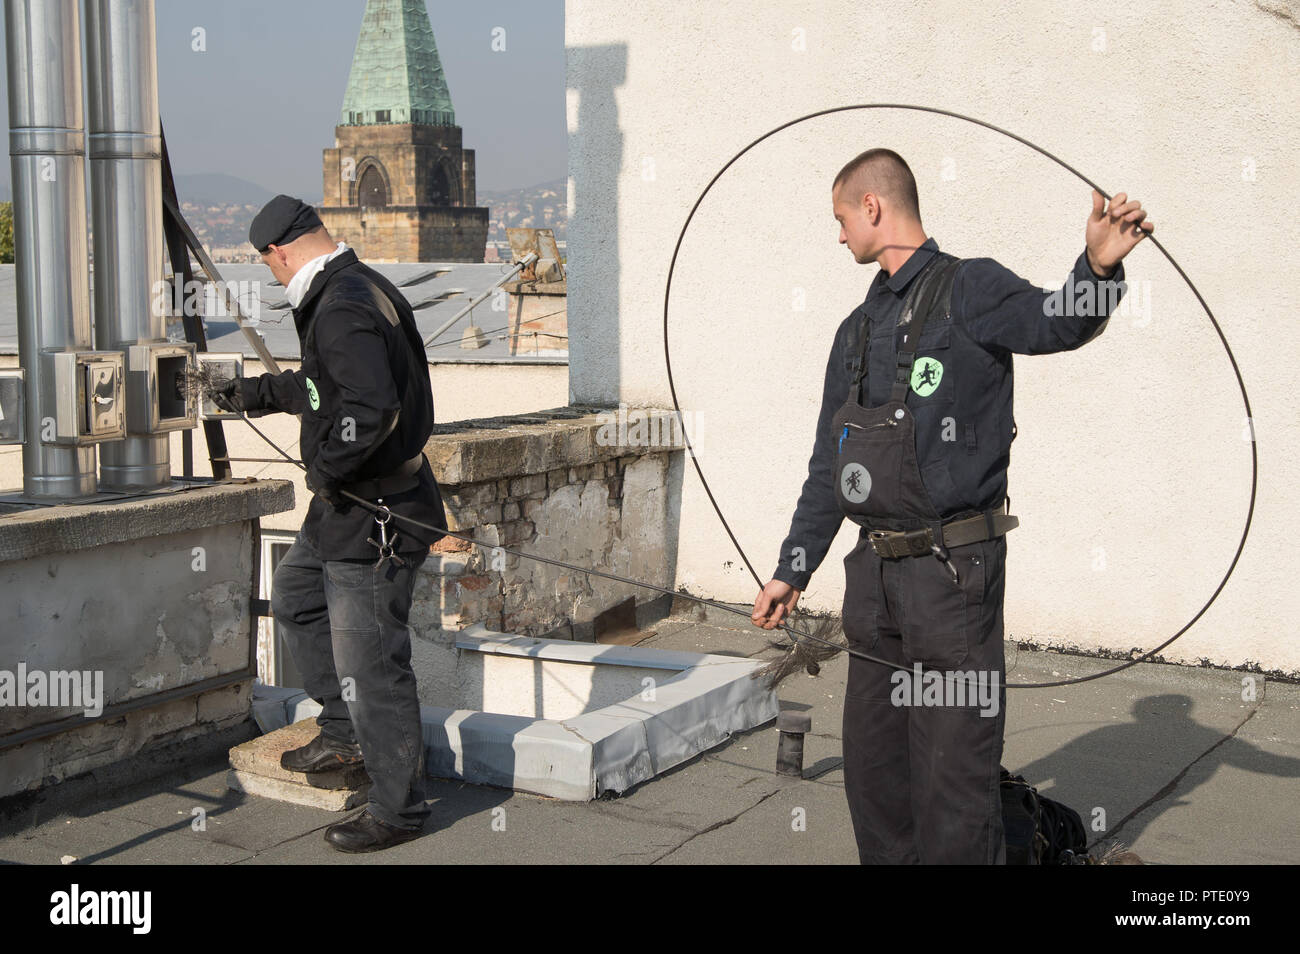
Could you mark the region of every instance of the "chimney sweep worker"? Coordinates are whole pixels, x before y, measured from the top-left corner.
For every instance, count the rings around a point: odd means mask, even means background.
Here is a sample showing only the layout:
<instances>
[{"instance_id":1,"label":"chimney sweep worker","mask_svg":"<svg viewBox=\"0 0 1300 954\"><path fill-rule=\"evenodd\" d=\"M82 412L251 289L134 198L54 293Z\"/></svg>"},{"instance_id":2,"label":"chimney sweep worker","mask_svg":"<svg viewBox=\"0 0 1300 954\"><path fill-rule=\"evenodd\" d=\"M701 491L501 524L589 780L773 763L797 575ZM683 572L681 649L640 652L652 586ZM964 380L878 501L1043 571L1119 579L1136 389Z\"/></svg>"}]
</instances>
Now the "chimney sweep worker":
<instances>
[{"instance_id":1,"label":"chimney sweep worker","mask_svg":"<svg viewBox=\"0 0 1300 954\"><path fill-rule=\"evenodd\" d=\"M754 600L753 622L771 630L792 612L846 516L861 526L856 545L845 559L844 630L850 647L904 667L911 683L914 663L946 677L973 671L987 693L997 688L996 714L972 702L974 692L938 706L900 691L895 668L850 656L843 724L844 785L862 864L1006 863L999 785L1005 713L1003 622L1005 534L1019 522L1009 514L1006 474L1015 427L1012 415L1012 353L1031 355L1073 350L1098 337L1124 288L1122 260L1152 227L1139 203L1120 193L1109 202L1093 191L1085 248L1061 292L1039 289L989 258L958 260L942 252L922 227L915 179L903 158L888 149L872 149L851 160L833 180L832 201L840 238L859 263L880 265L864 301L839 327L830 353L809 471L773 577Z\"/></svg>"},{"instance_id":2,"label":"chimney sweep worker","mask_svg":"<svg viewBox=\"0 0 1300 954\"><path fill-rule=\"evenodd\" d=\"M249 238L276 279L286 287L301 347L301 370L235 379L213 398L226 409L253 413L281 411L301 415L300 448L312 497L301 531L273 574L272 613L285 632L307 693L322 705L319 736L305 746L283 753L282 766L291 771L312 772L363 764L372 782L366 810L353 820L328 827L324 839L344 852L376 851L418 837L429 812L424 799L424 747L407 620L417 571L440 535L391 519L381 528L374 513L340 495L344 489L400 515L446 529L442 497L423 452L433 424L433 405L425 350L409 303L387 279L358 260L356 253L330 236L312 206L279 194L260 211L251 224ZM382 553L378 544L387 541L392 554Z\"/></svg>"}]
</instances>

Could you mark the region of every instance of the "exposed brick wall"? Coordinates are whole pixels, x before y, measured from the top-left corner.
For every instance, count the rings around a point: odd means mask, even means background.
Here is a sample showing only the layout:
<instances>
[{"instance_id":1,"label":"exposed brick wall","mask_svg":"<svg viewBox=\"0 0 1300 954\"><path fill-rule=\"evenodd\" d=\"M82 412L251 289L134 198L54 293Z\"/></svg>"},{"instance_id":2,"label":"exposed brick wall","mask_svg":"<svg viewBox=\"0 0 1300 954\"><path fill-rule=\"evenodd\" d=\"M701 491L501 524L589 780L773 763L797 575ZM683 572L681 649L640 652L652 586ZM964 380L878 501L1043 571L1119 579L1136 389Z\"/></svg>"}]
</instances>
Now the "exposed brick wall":
<instances>
[{"instance_id":1,"label":"exposed brick wall","mask_svg":"<svg viewBox=\"0 0 1300 954\"><path fill-rule=\"evenodd\" d=\"M675 504L680 478L680 447L616 447L596 440L602 418L589 414L538 423L543 413L453 425L464 433L435 434L426 449L442 491L451 529L488 545L480 546L449 537L440 542L422 568L410 621L419 636L446 644L455 632L479 621L494 630L520 635L591 639L594 616L633 595L640 603L660 596L655 591L488 549L500 545L669 588L675 574Z\"/></svg>"},{"instance_id":2,"label":"exposed brick wall","mask_svg":"<svg viewBox=\"0 0 1300 954\"><path fill-rule=\"evenodd\" d=\"M130 711L4 750L2 758L3 778L0 782L0 797L38 789L139 754L160 745L193 740L215 731L231 727L249 720L253 680L247 679L228 686Z\"/></svg>"},{"instance_id":3,"label":"exposed brick wall","mask_svg":"<svg viewBox=\"0 0 1300 954\"><path fill-rule=\"evenodd\" d=\"M628 558L613 552L625 537L623 489L628 468L637 468L639 481L664 486L668 472L668 453L624 457L511 478L442 488L451 529L479 540L635 577L647 575L615 570L614 565ZM494 629L519 635L588 636L593 616L631 594L644 601L656 593L490 550L450 537L440 542L422 569L412 623L457 631L478 621ZM648 549L662 555L664 541L645 540ZM654 569L656 577L663 577L663 567L646 566L641 570Z\"/></svg>"}]
</instances>

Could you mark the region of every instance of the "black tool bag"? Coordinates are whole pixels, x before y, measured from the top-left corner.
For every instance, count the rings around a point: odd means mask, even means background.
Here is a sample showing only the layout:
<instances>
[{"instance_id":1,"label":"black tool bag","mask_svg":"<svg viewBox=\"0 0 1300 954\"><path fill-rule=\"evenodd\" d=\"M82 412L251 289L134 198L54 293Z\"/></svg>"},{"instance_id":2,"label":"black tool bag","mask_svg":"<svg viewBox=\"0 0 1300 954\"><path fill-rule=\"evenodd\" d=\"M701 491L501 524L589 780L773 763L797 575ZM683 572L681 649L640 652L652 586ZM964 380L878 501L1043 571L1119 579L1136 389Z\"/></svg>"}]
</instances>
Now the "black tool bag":
<instances>
[{"instance_id":1,"label":"black tool bag","mask_svg":"<svg viewBox=\"0 0 1300 954\"><path fill-rule=\"evenodd\" d=\"M1041 795L1020 776L1011 775L1006 769L1001 768L1001 793L1006 849L1006 864L1011 865L1048 865L1086 863L1087 840L1085 826L1079 814L1063 804Z\"/></svg>"}]
</instances>

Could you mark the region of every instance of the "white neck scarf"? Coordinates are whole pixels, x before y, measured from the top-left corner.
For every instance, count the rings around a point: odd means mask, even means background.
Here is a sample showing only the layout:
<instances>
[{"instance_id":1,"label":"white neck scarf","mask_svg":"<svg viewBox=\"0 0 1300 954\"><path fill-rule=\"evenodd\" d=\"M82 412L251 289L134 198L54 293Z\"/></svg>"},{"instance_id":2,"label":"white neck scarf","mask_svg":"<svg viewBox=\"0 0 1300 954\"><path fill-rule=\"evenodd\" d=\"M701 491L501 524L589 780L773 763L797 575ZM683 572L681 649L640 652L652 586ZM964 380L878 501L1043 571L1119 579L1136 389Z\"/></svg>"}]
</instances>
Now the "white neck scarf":
<instances>
[{"instance_id":1,"label":"white neck scarf","mask_svg":"<svg viewBox=\"0 0 1300 954\"><path fill-rule=\"evenodd\" d=\"M348 247L344 242L340 241L333 252L321 255L304 264L295 274L286 288L286 296L294 309L298 308L312 281L325 267L326 263L346 251Z\"/></svg>"}]
</instances>

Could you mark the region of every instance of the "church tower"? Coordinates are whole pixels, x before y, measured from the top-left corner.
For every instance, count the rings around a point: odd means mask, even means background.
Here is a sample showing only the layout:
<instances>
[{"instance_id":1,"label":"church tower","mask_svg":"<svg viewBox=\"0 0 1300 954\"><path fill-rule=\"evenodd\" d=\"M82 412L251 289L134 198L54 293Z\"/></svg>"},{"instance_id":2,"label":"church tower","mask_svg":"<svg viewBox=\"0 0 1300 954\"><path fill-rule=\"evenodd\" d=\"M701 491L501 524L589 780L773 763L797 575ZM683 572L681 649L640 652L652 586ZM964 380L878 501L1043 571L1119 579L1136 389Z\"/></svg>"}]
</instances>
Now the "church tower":
<instances>
[{"instance_id":1,"label":"church tower","mask_svg":"<svg viewBox=\"0 0 1300 954\"><path fill-rule=\"evenodd\" d=\"M462 149L462 129L458 127L424 0L367 0L333 148L324 150L323 202L317 210L333 238L347 242L364 262L483 262L488 229L488 208L476 207L474 150Z\"/></svg>"}]
</instances>

